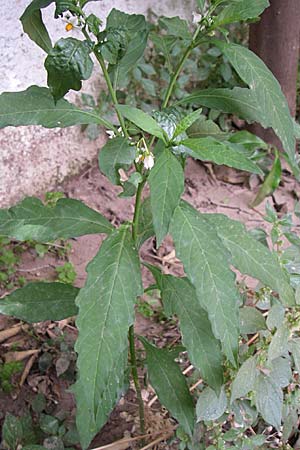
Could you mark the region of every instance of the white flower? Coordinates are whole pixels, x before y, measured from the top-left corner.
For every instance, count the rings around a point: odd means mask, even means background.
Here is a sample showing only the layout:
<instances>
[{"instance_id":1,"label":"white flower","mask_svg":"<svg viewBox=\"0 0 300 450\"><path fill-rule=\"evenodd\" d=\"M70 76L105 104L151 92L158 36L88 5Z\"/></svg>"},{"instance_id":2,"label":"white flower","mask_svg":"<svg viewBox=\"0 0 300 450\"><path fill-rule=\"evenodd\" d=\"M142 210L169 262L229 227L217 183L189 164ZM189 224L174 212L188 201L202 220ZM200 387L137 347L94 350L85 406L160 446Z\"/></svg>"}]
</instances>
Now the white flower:
<instances>
[{"instance_id":1,"label":"white flower","mask_svg":"<svg viewBox=\"0 0 300 450\"><path fill-rule=\"evenodd\" d=\"M66 24L65 29L67 32L71 31L75 28L80 28L80 25L78 17L73 15L72 14L70 11L65 11L62 15L62 20L67 23Z\"/></svg>"},{"instance_id":2,"label":"white flower","mask_svg":"<svg viewBox=\"0 0 300 450\"><path fill-rule=\"evenodd\" d=\"M202 19L202 14L196 13L197 12L192 12L193 20L192 20L195 24L200 22Z\"/></svg>"},{"instance_id":3,"label":"white flower","mask_svg":"<svg viewBox=\"0 0 300 450\"><path fill-rule=\"evenodd\" d=\"M143 161L144 165L144 167L146 170L151 170L154 165L154 156L151 152L146 156L145 157Z\"/></svg>"},{"instance_id":4,"label":"white flower","mask_svg":"<svg viewBox=\"0 0 300 450\"><path fill-rule=\"evenodd\" d=\"M116 137L116 135L114 131L112 130L106 130L106 134L107 134L109 139L112 139Z\"/></svg>"}]
</instances>

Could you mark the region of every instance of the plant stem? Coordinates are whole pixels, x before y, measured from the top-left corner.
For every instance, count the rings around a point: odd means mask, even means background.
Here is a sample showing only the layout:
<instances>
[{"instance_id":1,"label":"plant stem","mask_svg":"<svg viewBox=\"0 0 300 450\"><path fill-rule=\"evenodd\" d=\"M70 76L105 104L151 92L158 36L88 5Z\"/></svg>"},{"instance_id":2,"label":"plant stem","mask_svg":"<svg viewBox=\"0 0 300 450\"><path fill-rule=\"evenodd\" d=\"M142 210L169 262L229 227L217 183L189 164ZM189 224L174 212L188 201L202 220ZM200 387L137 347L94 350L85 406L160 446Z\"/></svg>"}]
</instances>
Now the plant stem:
<instances>
[{"instance_id":1,"label":"plant stem","mask_svg":"<svg viewBox=\"0 0 300 450\"><path fill-rule=\"evenodd\" d=\"M171 78L165 97L162 105L162 109L166 108L175 86L178 77L184 65L186 60L195 46L195 42L198 36L201 29L201 26L199 25L196 30L193 36L192 42L190 44L186 49L174 73Z\"/></svg>"},{"instance_id":2,"label":"plant stem","mask_svg":"<svg viewBox=\"0 0 300 450\"><path fill-rule=\"evenodd\" d=\"M135 350L134 329L134 325L131 325L129 329L129 345L130 349L131 369L132 375L136 391L139 408L140 428L140 432L143 436L145 433L145 423L144 404L141 393L141 387L139 382L137 366L136 352ZM142 441L142 445L144 445L143 443Z\"/></svg>"}]
</instances>

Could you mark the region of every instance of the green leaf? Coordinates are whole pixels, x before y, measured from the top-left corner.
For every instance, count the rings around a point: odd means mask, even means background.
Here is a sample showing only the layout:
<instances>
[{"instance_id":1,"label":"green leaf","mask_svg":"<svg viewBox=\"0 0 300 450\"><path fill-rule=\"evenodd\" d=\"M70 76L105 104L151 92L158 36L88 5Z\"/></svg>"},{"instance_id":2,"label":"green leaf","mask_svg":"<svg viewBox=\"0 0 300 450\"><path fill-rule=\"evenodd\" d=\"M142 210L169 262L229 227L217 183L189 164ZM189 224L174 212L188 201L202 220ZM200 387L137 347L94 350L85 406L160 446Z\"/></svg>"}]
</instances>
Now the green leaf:
<instances>
[{"instance_id":1,"label":"green leaf","mask_svg":"<svg viewBox=\"0 0 300 450\"><path fill-rule=\"evenodd\" d=\"M153 118L149 115L145 113L141 110L127 105L118 105L118 109L122 115L133 123L138 127L144 131L161 139L165 141L165 134L163 130Z\"/></svg>"},{"instance_id":2,"label":"green leaf","mask_svg":"<svg viewBox=\"0 0 300 450\"><path fill-rule=\"evenodd\" d=\"M266 322L269 329L271 330L275 328L279 328L283 322L284 321L285 313L285 308L280 304L275 304L271 308L267 317L267 321Z\"/></svg>"},{"instance_id":3,"label":"green leaf","mask_svg":"<svg viewBox=\"0 0 300 450\"><path fill-rule=\"evenodd\" d=\"M215 337L221 340L223 351L234 365L237 357L238 325L238 308L239 296L235 284L235 276L229 267L230 261L230 255L223 245L214 228L206 221L205 217L185 202L181 202L176 209L172 219L170 231L175 243L176 253L183 263L186 274L196 289L198 299L202 307L207 310Z\"/></svg>"},{"instance_id":4,"label":"green leaf","mask_svg":"<svg viewBox=\"0 0 300 450\"><path fill-rule=\"evenodd\" d=\"M75 346L78 356L77 364L79 371L79 379L75 388L78 409L79 413L77 423L82 444L85 448L96 433L105 423L111 410L114 406L124 385L124 355L128 350L128 342L127 337L128 329L134 320L134 305L137 296L143 293L138 256L134 246L128 226L123 226L107 238L101 246L99 251L87 268L88 277L85 286L81 290L76 302L79 308L79 313L76 324L79 331L79 336Z\"/></svg>"},{"instance_id":5,"label":"green leaf","mask_svg":"<svg viewBox=\"0 0 300 450\"><path fill-rule=\"evenodd\" d=\"M153 226L151 206L150 197L147 197L142 203L138 220L137 235L137 248L140 248L143 243L149 238L155 234L154 228Z\"/></svg>"},{"instance_id":6,"label":"green leaf","mask_svg":"<svg viewBox=\"0 0 300 450\"><path fill-rule=\"evenodd\" d=\"M280 85L274 76L261 59L248 49L239 45L216 40L214 43L222 51L244 82L248 84L257 105L257 110L256 121L260 122L264 128L272 127L274 131L281 141L283 146L289 157L291 164L295 166L295 147L294 126L292 118L291 118L287 101L281 90Z\"/></svg>"},{"instance_id":7,"label":"green leaf","mask_svg":"<svg viewBox=\"0 0 300 450\"><path fill-rule=\"evenodd\" d=\"M174 139L175 138L184 132L198 120L201 115L202 109L200 108L185 116L177 125L172 138Z\"/></svg>"},{"instance_id":8,"label":"green leaf","mask_svg":"<svg viewBox=\"0 0 300 450\"><path fill-rule=\"evenodd\" d=\"M278 430L280 429L282 416L282 412L283 394L281 388L276 384L273 381L270 377L262 374L259 374L256 379L255 386L254 390L256 394L255 399L257 409L261 414L265 421L273 426Z\"/></svg>"},{"instance_id":9,"label":"green leaf","mask_svg":"<svg viewBox=\"0 0 300 450\"><path fill-rule=\"evenodd\" d=\"M270 365L271 365L272 369L269 375L275 384L277 384L279 387L284 388L288 386L291 381L292 377L292 374L289 359L281 357L277 357L279 358L274 359Z\"/></svg>"},{"instance_id":10,"label":"green leaf","mask_svg":"<svg viewBox=\"0 0 300 450\"><path fill-rule=\"evenodd\" d=\"M259 117L257 101L251 89L236 87L232 89L225 89L221 88L217 89L208 89L194 92L194 93L178 101L177 104L191 103L195 105L200 105L219 110L227 113L231 113L243 118L249 122L254 122L259 119Z\"/></svg>"},{"instance_id":11,"label":"green leaf","mask_svg":"<svg viewBox=\"0 0 300 450\"><path fill-rule=\"evenodd\" d=\"M173 70L172 68L172 64L170 56L170 53L177 41L177 38L174 36L162 35L158 35L155 33L150 33L150 38L156 48L156 52L157 51L161 53L165 56L169 71L171 72Z\"/></svg>"},{"instance_id":12,"label":"green leaf","mask_svg":"<svg viewBox=\"0 0 300 450\"><path fill-rule=\"evenodd\" d=\"M261 312L254 307L250 307L246 306L240 309L240 330L242 334L253 334L258 331L267 329L266 324L264 317Z\"/></svg>"},{"instance_id":13,"label":"green leaf","mask_svg":"<svg viewBox=\"0 0 300 450\"><path fill-rule=\"evenodd\" d=\"M296 370L300 373L300 338L293 338L295 339L291 339L288 343L288 348L290 352L291 352L293 357Z\"/></svg>"},{"instance_id":14,"label":"green leaf","mask_svg":"<svg viewBox=\"0 0 300 450\"><path fill-rule=\"evenodd\" d=\"M177 16L173 17L161 17L159 20L159 25L165 29L169 35L175 36L180 39L188 40L192 40L192 36L189 30L188 23L187 21Z\"/></svg>"},{"instance_id":15,"label":"green leaf","mask_svg":"<svg viewBox=\"0 0 300 450\"><path fill-rule=\"evenodd\" d=\"M110 122L100 117L97 112L90 110L83 110L70 103L66 100L62 99L55 103L49 89L43 87L31 86L27 90L18 92L5 92L0 95L0 129L9 126L36 125L40 125L46 128L53 128L58 127L62 128L80 124L96 124L103 125L110 129L114 128Z\"/></svg>"},{"instance_id":16,"label":"green leaf","mask_svg":"<svg viewBox=\"0 0 300 450\"><path fill-rule=\"evenodd\" d=\"M275 159L270 172L269 172L260 188L258 193L253 201L252 200L251 206L254 207L258 206L265 198L273 193L278 187L281 180L281 176L282 172L280 159L278 151L276 151Z\"/></svg>"},{"instance_id":17,"label":"green leaf","mask_svg":"<svg viewBox=\"0 0 300 450\"><path fill-rule=\"evenodd\" d=\"M242 130L234 133L228 138L228 141L237 144L242 144L244 148L249 149L247 150L252 151L259 148L260 149L265 149L269 148L267 143L257 136L251 133L246 130Z\"/></svg>"},{"instance_id":18,"label":"green leaf","mask_svg":"<svg viewBox=\"0 0 300 450\"><path fill-rule=\"evenodd\" d=\"M268 351L268 360L271 361L281 356L286 356L288 352L288 341L290 333L288 326L286 324L282 324L277 330L275 334L273 335Z\"/></svg>"},{"instance_id":19,"label":"green leaf","mask_svg":"<svg viewBox=\"0 0 300 450\"><path fill-rule=\"evenodd\" d=\"M0 235L16 239L21 241L30 240L35 240L41 242L46 242L53 241L57 239L66 239L87 234L104 233L110 233L114 228L104 216L87 206L79 200L65 198L58 200L55 207L51 208L44 205L38 198L28 197L14 207L0 210Z\"/></svg>"},{"instance_id":20,"label":"green leaf","mask_svg":"<svg viewBox=\"0 0 300 450\"><path fill-rule=\"evenodd\" d=\"M201 12L204 11L205 4L205 0L195 0L197 1L197 5Z\"/></svg>"},{"instance_id":21,"label":"green leaf","mask_svg":"<svg viewBox=\"0 0 300 450\"><path fill-rule=\"evenodd\" d=\"M216 227L218 235L222 240L223 244L228 249L232 256L232 263L242 273L247 274L259 280L263 283L279 293L282 302L286 305L293 305L295 302L293 289L290 285L288 276L281 266L276 255L270 252L263 244L258 241L245 229L244 225L237 221L230 219L226 216L221 214L206 214L205 218L211 226Z\"/></svg>"},{"instance_id":22,"label":"green leaf","mask_svg":"<svg viewBox=\"0 0 300 450\"><path fill-rule=\"evenodd\" d=\"M174 360L174 354L165 349L158 348L152 345L144 338L140 337L146 351L146 362L151 384L155 390L160 401L170 412L184 429L187 434L193 436L194 420L194 409L193 400L190 394L185 378L182 374L178 365Z\"/></svg>"},{"instance_id":23,"label":"green leaf","mask_svg":"<svg viewBox=\"0 0 300 450\"><path fill-rule=\"evenodd\" d=\"M116 64L110 64L108 68L111 77L114 81L115 85L121 84L124 80L130 70L132 70L143 55L147 42L149 31L149 27L143 15L131 14L127 14L114 8L110 13L107 20L106 30L114 32L126 34L126 38L121 47L121 52L117 56Z\"/></svg>"},{"instance_id":24,"label":"green leaf","mask_svg":"<svg viewBox=\"0 0 300 450\"><path fill-rule=\"evenodd\" d=\"M5 418L2 429L2 437L5 443L8 447L11 450L17 450L18 445L21 443L23 433L21 421L16 417L8 413L7 413L5 417Z\"/></svg>"},{"instance_id":25,"label":"green leaf","mask_svg":"<svg viewBox=\"0 0 300 450\"><path fill-rule=\"evenodd\" d=\"M256 357L250 357L243 363L238 372L235 379L233 381L231 389L231 404L235 400L245 396L254 389L255 381L258 374Z\"/></svg>"},{"instance_id":26,"label":"green leaf","mask_svg":"<svg viewBox=\"0 0 300 450\"><path fill-rule=\"evenodd\" d=\"M79 289L67 284L55 282L51 283L45 282L33 282L27 284L25 287L18 289L0 300L0 313L6 315L10 315L30 323L52 320L54 321L59 320L73 316L77 314L77 308L75 304L75 299L78 294Z\"/></svg>"},{"instance_id":27,"label":"green leaf","mask_svg":"<svg viewBox=\"0 0 300 450\"><path fill-rule=\"evenodd\" d=\"M44 8L50 5L55 0L35 0L31 2L22 15L20 19L23 27L24 32L40 47L47 53L52 49L52 45L51 40L42 19L42 15L40 9Z\"/></svg>"},{"instance_id":28,"label":"green leaf","mask_svg":"<svg viewBox=\"0 0 300 450\"><path fill-rule=\"evenodd\" d=\"M91 50L88 42L75 39L70 37L66 39L62 38L56 43L54 47L49 53L45 61L45 65L48 75L47 82L53 96L56 101L63 97L71 89L78 91L81 89L82 84L81 80L87 80L91 75L93 67L93 62L89 55Z\"/></svg>"},{"instance_id":29,"label":"green leaf","mask_svg":"<svg viewBox=\"0 0 300 450\"><path fill-rule=\"evenodd\" d=\"M175 156L166 148L159 157L150 173L148 180L150 187L151 197L151 204L153 223L157 239L157 246L158 248L168 232L170 223L176 207L184 190L184 173L181 165Z\"/></svg>"},{"instance_id":30,"label":"green leaf","mask_svg":"<svg viewBox=\"0 0 300 450\"><path fill-rule=\"evenodd\" d=\"M112 183L117 185L121 185L120 175L118 171L121 167L122 168L128 169L133 162L136 156L136 148L130 144L126 138L120 137L116 137L116 138L108 140L104 147L100 150L98 158L99 163L99 167L102 173L107 176Z\"/></svg>"},{"instance_id":31,"label":"green leaf","mask_svg":"<svg viewBox=\"0 0 300 450\"><path fill-rule=\"evenodd\" d=\"M169 275L162 275L156 279L161 291L162 299L165 309L171 312L171 314L176 314L179 320L182 337L182 341L188 352L189 357L193 365L200 370L202 378L215 390L219 392L223 382L222 357L219 343L214 336L212 332L211 325L206 312L199 304L194 286L185 278L179 278Z\"/></svg>"},{"instance_id":32,"label":"green leaf","mask_svg":"<svg viewBox=\"0 0 300 450\"><path fill-rule=\"evenodd\" d=\"M191 149L190 156L203 161L211 161L217 164L224 165L251 172L261 174L262 172L260 168L240 150L238 146L229 142L219 141L211 137L204 138L188 139L181 141L181 144Z\"/></svg>"},{"instance_id":33,"label":"green leaf","mask_svg":"<svg viewBox=\"0 0 300 450\"><path fill-rule=\"evenodd\" d=\"M229 5L227 5L223 8L218 16L214 20L212 28L216 28L227 24L241 21L245 21L249 19L254 19L262 14L265 8L269 6L269 0L231 0Z\"/></svg>"},{"instance_id":34,"label":"green leaf","mask_svg":"<svg viewBox=\"0 0 300 450\"><path fill-rule=\"evenodd\" d=\"M124 198L131 197L135 195L139 184L141 183L143 179L141 174L138 172L133 172L128 179L128 180L122 183L123 191L119 196L119 197Z\"/></svg>"},{"instance_id":35,"label":"green leaf","mask_svg":"<svg viewBox=\"0 0 300 450\"><path fill-rule=\"evenodd\" d=\"M187 134L189 138L202 138L211 136L212 137L219 140L224 140L228 137L228 133L226 133L222 132L218 125L214 122L211 120L206 120L202 117L197 121L187 130Z\"/></svg>"},{"instance_id":36,"label":"green leaf","mask_svg":"<svg viewBox=\"0 0 300 450\"><path fill-rule=\"evenodd\" d=\"M211 388L207 387L200 393L198 398L196 408L197 422L204 421L216 420L222 416L226 410L227 406L227 399L224 386L218 396Z\"/></svg>"},{"instance_id":37,"label":"green leaf","mask_svg":"<svg viewBox=\"0 0 300 450\"><path fill-rule=\"evenodd\" d=\"M59 427L59 422L57 418L53 416L45 414L41 414L39 420L39 425L41 429L44 433L52 435L56 435L58 431Z\"/></svg>"}]
</instances>

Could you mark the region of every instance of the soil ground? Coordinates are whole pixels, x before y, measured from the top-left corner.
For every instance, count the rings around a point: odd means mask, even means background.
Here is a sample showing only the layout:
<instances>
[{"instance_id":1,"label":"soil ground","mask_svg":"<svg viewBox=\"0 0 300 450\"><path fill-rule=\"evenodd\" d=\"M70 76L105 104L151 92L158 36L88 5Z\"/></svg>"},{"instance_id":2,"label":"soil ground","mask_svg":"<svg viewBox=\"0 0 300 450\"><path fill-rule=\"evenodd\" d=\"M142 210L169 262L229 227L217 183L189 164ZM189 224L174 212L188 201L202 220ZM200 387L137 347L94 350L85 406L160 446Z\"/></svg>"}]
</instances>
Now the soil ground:
<instances>
[{"instance_id":1,"label":"soil ground","mask_svg":"<svg viewBox=\"0 0 300 450\"><path fill-rule=\"evenodd\" d=\"M1 355L4 360L7 353L17 343L24 350L37 349L36 353L25 359L25 365L29 370L24 374L21 387L18 377L17 388L10 394L0 393L0 419L8 412L18 415L22 411L26 412L36 392L45 394L47 401L47 414L55 414L65 412L71 419L75 414L75 406L73 396L67 389L74 380L75 364L73 360L68 371L68 376L57 377L57 367L51 365L41 372L41 354L50 353L57 362L57 355L48 342L49 338L55 341L63 332L68 343L72 345L76 338L76 329L71 319L57 323L46 322L33 326L34 336L26 330L22 330L15 336L0 344ZM223 167L218 167L189 160L186 169L185 199L191 203L201 212L225 214L244 223L247 228L266 227L266 223L262 217L265 201L255 211L248 206L257 191L260 181L255 177ZM115 225L132 218L133 210L133 199L119 199L120 188L113 186L98 170L97 163L93 162L79 175L67 181L56 189L63 192L65 196L82 200L88 205L102 213ZM112 414L108 422L93 442L91 448L95 448L115 441L124 437L135 436L138 429L137 412L134 391L132 387ZM143 335L160 346L179 341L179 335L175 324L159 316L159 308L153 317L148 318L138 313L135 328L137 334ZM85 269L87 264L96 254L103 237L98 235L90 235L72 240L72 251L69 257L77 272L76 285L80 287L84 285L86 274ZM177 259L172 244L171 239L167 237L160 249L156 250L154 240L150 238L141 249L143 259L161 267L165 273L182 273L182 268ZM146 406L147 430L153 433L152 441L156 439L157 433L168 432L174 428L175 424L158 402L153 401L154 395L150 388L144 387L143 396ZM35 251L28 251L23 256L22 263L18 269L20 275L26 275L26 279L52 279L55 274L54 268L58 263L55 256L47 255L42 259L36 257ZM281 185L271 200L279 213L292 212L295 200L300 196L299 184L286 172L283 176ZM11 327L17 322L2 315L0 319L0 331ZM179 444L163 442L150 448L165 449L177 449ZM153 281L146 269L143 273L145 287ZM114 450L134 448L134 443L129 446L110 447ZM183 366L190 365L187 360Z\"/></svg>"}]
</instances>

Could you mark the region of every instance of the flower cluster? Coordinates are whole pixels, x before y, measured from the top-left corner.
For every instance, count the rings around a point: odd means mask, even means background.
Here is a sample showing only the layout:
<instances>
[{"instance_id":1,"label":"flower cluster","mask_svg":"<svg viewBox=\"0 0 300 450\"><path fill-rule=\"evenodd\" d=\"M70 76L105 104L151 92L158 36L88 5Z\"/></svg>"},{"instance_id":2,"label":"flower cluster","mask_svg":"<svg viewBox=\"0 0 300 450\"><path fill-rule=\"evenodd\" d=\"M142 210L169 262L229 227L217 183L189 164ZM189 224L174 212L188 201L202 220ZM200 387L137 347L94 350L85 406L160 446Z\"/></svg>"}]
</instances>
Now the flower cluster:
<instances>
[{"instance_id":1,"label":"flower cluster","mask_svg":"<svg viewBox=\"0 0 300 450\"><path fill-rule=\"evenodd\" d=\"M136 158L135 161L138 165L139 164L143 163L144 168L147 170L151 170L154 165L154 156L152 152L148 149L144 141L144 145L139 145L138 143L137 149L138 153Z\"/></svg>"}]
</instances>

